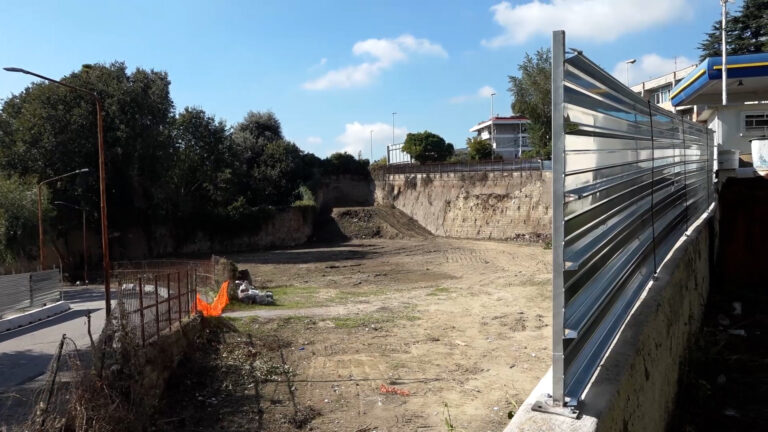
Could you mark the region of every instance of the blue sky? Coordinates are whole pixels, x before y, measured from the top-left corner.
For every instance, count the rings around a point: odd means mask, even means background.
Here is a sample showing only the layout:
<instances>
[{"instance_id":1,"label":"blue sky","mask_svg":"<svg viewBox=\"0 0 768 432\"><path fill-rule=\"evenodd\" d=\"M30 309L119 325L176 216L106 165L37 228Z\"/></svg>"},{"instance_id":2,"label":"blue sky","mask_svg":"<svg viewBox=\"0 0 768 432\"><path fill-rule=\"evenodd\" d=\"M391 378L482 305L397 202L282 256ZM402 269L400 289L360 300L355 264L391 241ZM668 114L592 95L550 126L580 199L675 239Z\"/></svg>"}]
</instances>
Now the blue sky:
<instances>
[{"instance_id":1,"label":"blue sky","mask_svg":"<svg viewBox=\"0 0 768 432\"><path fill-rule=\"evenodd\" d=\"M494 111L501 115L511 115L507 76L515 73L524 54L550 44L551 30L566 29L567 46L577 48L624 82L624 59L638 58L629 73L632 82L672 71L675 56L681 68L695 62L699 54L696 46L720 14L719 0L635 0L387 1L194 1L55 1L3 0L0 4L0 66L16 66L58 78L88 63L124 60L130 69L138 66L168 71L172 83L171 93L178 110L194 104L234 125L250 110L273 110L281 121L285 136L305 150L324 156L340 149L369 156L369 130L373 130L374 158L381 157L392 138L392 111L396 114L396 140L401 142L406 132L431 130L461 148L472 126L490 115L489 89L495 90ZM28 76L0 71L0 99L18 92L31 82ZM729 5L729 11L738 10L741 0Z\"/></svg>"}]
</instances>

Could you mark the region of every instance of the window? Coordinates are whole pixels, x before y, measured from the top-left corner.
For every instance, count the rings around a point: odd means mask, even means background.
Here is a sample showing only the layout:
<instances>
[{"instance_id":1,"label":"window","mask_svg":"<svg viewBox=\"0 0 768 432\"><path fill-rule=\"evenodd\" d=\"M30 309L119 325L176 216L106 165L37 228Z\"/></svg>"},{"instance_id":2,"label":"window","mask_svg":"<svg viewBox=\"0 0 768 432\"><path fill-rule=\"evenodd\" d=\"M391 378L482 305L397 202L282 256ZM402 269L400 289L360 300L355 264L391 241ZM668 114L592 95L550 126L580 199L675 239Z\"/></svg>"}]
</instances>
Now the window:
<instances>
[{"instance_id":1,"label":"window","mask_svg":"<svg viewBox=\"0 0 768 432\"><path fill-rule=\"evenodd\" d=\"M655 104L659 105L667 101L668 103L672 87L671 85L667 85L662 87L653 93L653 100Z\"/></svg>"},{"instance_id":2,"label":"window","mask_svg":"<svg viewBox=\"0 0 768 432\"><path fill-rule=\"evenodd\" d=\"M743 131L745 135L756 136L768 135L768 112L764 111L761 112L753 111L751 112L745 112L742 114L743 122Z\"/></svg>"}]
</instances>

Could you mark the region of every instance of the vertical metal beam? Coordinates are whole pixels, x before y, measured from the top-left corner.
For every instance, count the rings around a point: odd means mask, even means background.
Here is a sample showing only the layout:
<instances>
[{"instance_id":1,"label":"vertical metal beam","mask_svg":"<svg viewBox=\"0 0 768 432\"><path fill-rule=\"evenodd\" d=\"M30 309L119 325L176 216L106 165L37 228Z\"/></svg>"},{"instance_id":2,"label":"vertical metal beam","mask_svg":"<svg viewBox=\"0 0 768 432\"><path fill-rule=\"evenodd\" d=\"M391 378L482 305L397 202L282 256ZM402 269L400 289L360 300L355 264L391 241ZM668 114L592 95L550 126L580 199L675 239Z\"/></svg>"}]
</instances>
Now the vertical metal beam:
<instances>
[{"instance_id":1,"label":"vertical metal beam","mask_svg":"<svg viewBox=\"0 0 768 432\"><path fill-rule=\"evenodd\" d=\"M563 286L564 252L564 198L565 152L564 108L565 31L554 31L552 42L552 151L553 215L552 240L553 262L553 359L553 402L555 406L561 406L565 403L564 396L564 374L565 370L563 341L564 331L564 311L565 303Z\"/></svg>"},{"instance_id":2,"label":"vertical metal beam","mask_svg":"<svg viewBox=\"0 0 768 432\"><path fill-rule=\"evenodd\" d=\"M156 337L159 338L160 334L160 314L159 303L158 282L158 278L156 274L154 277L154 284L155 306L155 315L156 333Z\"/></svg>"},{"instance_id":3,"label":"vertical metal beam","mask_svg":"<svg viewBox=\"0 0 768 432\"><path fill-rule=\"evenodd\" d=\"M138 282L139 282L139 314L141 322L140 327L141 343L144 347L146 343L145 332L145 323L144 306L143 297L144 289L143 280L140 275Z\"/></svg>"}]
</instances>

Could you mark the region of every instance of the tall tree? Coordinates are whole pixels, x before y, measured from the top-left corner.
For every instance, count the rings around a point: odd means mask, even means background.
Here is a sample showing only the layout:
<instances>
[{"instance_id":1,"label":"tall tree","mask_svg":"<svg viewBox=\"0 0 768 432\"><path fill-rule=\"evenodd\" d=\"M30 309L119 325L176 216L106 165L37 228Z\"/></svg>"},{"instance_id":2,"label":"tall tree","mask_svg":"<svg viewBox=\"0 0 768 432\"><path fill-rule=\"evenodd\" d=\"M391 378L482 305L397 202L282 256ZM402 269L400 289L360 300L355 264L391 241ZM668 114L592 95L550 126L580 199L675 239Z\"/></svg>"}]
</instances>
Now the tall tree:
<instances>
[{"instance_id":1,"label":"tall tree","mask_svg":"<svg viewBox=\"0 0 768 432\"><path fill-rule=\"evenodd\" d=\"M508 89L513 99L512 108L513 112L527 117L531 121L528 129L529 141L535 154L540 157L551 158L551 50L547 48L541 48L532 56L527 53L518 68L520 76L508 76L510 85Z\"/></svg>"},{"instance_id":2,"label":"tall tree","mask_svg":"<svg viewBox=\"0 0 768 432\"><path fill-rule=\"evenodd\" d=\"M768 0L744 0L741 9L735 14L729 15L726 25L726 37L728 48L728 55L750 54L764 52L768 52ZM721 38L721 19L713 23L711 31L706 34L705 39L698 45L701 52L701 62L708 57L717 57L722 55Z\"/></svg>"},{"instance_id":3,"label":"tall tree","mask_svg":"<svg viewBox=\"0 0 768 432\"><path fill-rule=\"evenodd\" d=\"M108 64L88 65L62 78L62 82L94 91L104 103L104 133L110 227L115 231L137 226L147 228L156 220L167 216L169 191L167 178L172 161L171 124L174 108L170 95L170 80L165 72L137 68L131 73L121 61ZM91 168L86 181L79 183L70 179L57 188L53 183L54 199L81 204L98 214L98 160L95 106L90 96L50 83L36 82L4 101L0 123L0 170L21 176L44 179L82 168ZM74 229L77 223L74 218L61 217L57 222L66 228L70 223Z\"/></svg>"},{"instance_id":4,"label":"tall tree","mask_svg":"<svg viewBox=\"0 0 768 432\"><path fill-rule=\"evenodd\" d=\"M415 160L420 163L429 162L444 161L453 155L454 151L453 145L447 142L440 136L428 131L417 133L408 133L405 140L402 150L407 153Z\"/></svg>"}]
</instances>

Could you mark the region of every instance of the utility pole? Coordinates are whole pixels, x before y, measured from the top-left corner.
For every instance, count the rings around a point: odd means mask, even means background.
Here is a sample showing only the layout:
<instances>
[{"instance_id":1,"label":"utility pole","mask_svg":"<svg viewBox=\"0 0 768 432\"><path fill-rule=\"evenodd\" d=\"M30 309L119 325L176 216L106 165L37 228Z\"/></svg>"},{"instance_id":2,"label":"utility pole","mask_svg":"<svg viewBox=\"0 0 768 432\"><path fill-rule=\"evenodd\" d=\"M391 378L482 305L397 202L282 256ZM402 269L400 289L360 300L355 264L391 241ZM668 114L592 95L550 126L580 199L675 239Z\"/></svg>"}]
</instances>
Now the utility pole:
<instances>
[{"instance_id":1,"label":"utility pole","mask_svg":"<svg viewBox=\"0 0 768 432\"><path fill-rule=\"evenodd\" d=\"M729 0L720 0L722 9L722 21L721 25L722 41L722 105L727 106L727 44L726 31L727 9L727 4Z\"/></svg>"},{"instance_id":2,"label":"utility pole","mask_svg":"<svg viewBox=\"0 0 768 432\"><path fill-rule=\"evenodd\" d=\"M495 129L493 120L494 118L494 111L493 98L496 94L497 93L493 92L490 94L491 100L490 130L492 149L492 155L491 160L495 159L494 158L494 153L496 149L495 142Z\"/></svg>"}]
</instances>

